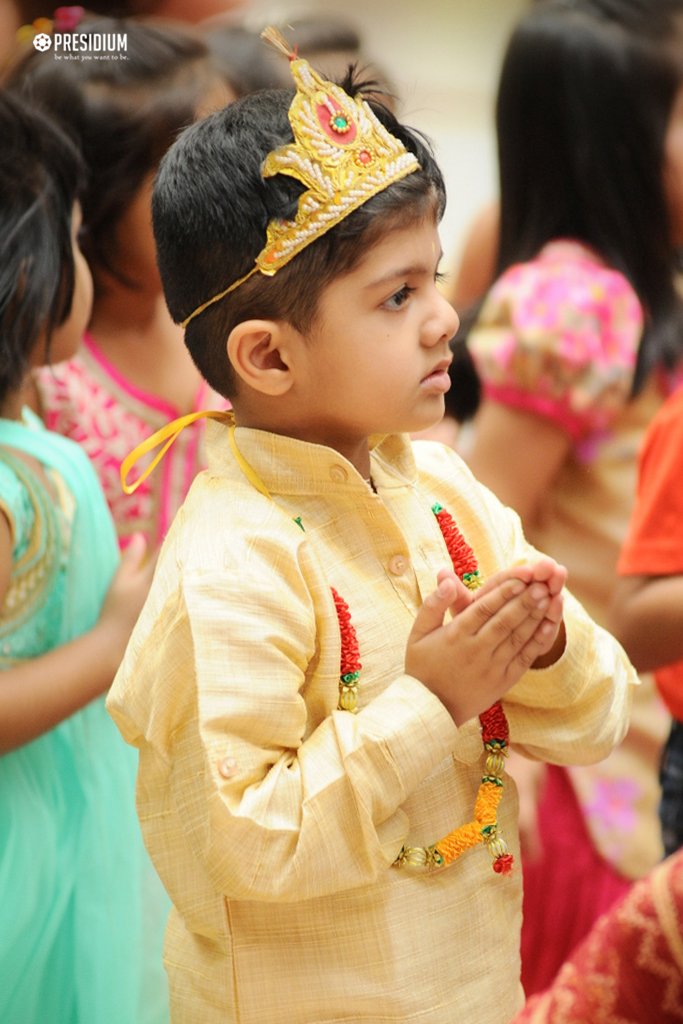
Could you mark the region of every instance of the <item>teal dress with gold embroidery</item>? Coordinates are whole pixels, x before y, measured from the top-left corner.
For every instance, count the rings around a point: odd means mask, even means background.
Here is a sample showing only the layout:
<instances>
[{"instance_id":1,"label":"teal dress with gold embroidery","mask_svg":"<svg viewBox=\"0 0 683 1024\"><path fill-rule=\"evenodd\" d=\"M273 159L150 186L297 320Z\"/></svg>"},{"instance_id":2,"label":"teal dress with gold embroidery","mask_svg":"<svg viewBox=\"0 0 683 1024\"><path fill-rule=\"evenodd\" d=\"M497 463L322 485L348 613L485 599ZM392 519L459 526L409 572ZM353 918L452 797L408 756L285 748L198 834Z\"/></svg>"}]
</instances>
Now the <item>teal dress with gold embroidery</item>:
<instances>
[{"instance_id":1,"label":"teal dress with gold embroidery","mask_svg":"<svg viewBox=\"0 0 683 1024\"><path fill-rule=\"evenodd\" d=\"M163 1024L169 1019L161 946L168 903L142 845L134 805L135 753L124 744L99 698L37 739L0 757L0 1022L9 1024ZM10 523L13 544L11 584L0 609L0 669L37 656L80 635L94 626L119 559L115 530L93 469L79 446L44 429L36 417L26 411L23 422L0 420L0 508ZM54 486L57 501L22 457L21 452L39 461Z\"/></svg>"}]
</instances>

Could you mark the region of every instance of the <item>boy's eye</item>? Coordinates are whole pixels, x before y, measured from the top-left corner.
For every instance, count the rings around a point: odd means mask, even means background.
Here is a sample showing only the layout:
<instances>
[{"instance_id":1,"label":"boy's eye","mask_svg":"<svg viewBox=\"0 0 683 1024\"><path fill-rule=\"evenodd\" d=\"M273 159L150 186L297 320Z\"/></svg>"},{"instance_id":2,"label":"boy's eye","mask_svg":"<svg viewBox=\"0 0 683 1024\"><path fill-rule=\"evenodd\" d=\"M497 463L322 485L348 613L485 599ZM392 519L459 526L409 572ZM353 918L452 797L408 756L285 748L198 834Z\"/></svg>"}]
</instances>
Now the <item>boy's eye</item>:
<instances>
[{"instance_id":1,"label":"boy's eye","mask_svg":"<svg viewBox=\"0 0 683 1024\"><path fill-rule=\"evenodd\" d=\"M384 303L385 307L391 310L396 310L401 308L405 303L409 297L415 290L414 288L404 285L388 299Z\"/></svg>"}]
</instances>

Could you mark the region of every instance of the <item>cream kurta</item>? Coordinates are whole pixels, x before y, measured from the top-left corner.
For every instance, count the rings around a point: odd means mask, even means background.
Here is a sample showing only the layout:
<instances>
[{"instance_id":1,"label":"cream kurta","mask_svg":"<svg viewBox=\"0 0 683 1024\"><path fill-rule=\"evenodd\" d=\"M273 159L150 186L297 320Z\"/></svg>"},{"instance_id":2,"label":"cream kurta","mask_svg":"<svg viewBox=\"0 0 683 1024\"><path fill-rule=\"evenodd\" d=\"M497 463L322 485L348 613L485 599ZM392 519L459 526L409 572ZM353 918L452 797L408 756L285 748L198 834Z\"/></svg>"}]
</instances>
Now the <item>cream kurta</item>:
<instances>
[{"instance_id":1,"label":"cream kurta","mask_svg":"<svg viewBox=\"0 0 683 1024\"><path fill-rule=\"evenodd\" d=\"M456 728L440 701L403 670L405 642L419 605L435 585L436 571L450 561L431 506L437 500L453 514L487 576L530 553L516 516L476 483L457 454L425 441L413 447L401 436L382 439L372 451L373 493L350 464L333 450L245 428L236 430L237 446L274 496L272 502L249 484L230 452L225 425L210 423L207 434L209 470L198 477L162 549L154 584L107 703L126 739L140 748L138 806L147 846L175 904L165 946L175 1024L331 1024L335 1022L413 1022L421 1024L504 1024L523 1003L519 982L520 872L498 877L483 845L471 850L449 868L429 873L391 867L403 843L427 845L470 818L484 763L478 722ZM633 673L619 646L567 598L567 650L550 669L528 672L505 700L512 740L538 758L565 763L603 758L625 729ZM341 637L330 587L347 600L359 640L362 668L358 715L337 710ZM516 852L516 797L509 781L499 816L512 850Z\"/></svg>"}]
</instances>

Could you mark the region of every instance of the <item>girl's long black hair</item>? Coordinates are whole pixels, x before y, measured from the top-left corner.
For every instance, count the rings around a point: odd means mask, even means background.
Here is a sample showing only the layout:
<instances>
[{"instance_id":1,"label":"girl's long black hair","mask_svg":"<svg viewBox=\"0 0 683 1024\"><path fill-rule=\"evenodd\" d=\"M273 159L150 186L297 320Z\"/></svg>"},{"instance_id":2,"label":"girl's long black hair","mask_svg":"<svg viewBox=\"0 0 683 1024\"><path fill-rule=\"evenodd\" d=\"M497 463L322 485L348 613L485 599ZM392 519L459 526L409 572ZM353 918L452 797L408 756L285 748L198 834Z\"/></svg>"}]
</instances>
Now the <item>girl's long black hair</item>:
<instances>
[{"instance_id":1,"label":"girl's long black hair","mask_svg":"<svg viewBox=\"0 0 683 1024\"><path fill-rule=\"evenodd\" d=\"M72 217L74 203L83 184L83 165L76 147L54 124L19 98L0 92L0 272L0 403L21 386L30 364L31 356L42 335L48 344L51 332L67 318L71 307L74 283L74 268L72 248Z\"/></svg>"},{"instance_id":2,"label":"girl's long black hair","mask_svg":"<svg viewBox=\"0 0 683 1024\"><path fill-rule=\"evenodd\" d=\"M675 286L677 256L665 193L665 141L669 119L683 75L681 42L676 50L677 16L683 15L681 0L544 0L519 21L507 46L499 82L496 110L500 188L500 236L496 278L513 264L533 259L547 242L559 238L575 239L593 248L609 266L625 274L644 308L645 323L632 390L637 395L654 367L673 368L683 355L683 310ZM465 321L460 340L476 318L476 310Z\"/></svg>"}]
</instances>

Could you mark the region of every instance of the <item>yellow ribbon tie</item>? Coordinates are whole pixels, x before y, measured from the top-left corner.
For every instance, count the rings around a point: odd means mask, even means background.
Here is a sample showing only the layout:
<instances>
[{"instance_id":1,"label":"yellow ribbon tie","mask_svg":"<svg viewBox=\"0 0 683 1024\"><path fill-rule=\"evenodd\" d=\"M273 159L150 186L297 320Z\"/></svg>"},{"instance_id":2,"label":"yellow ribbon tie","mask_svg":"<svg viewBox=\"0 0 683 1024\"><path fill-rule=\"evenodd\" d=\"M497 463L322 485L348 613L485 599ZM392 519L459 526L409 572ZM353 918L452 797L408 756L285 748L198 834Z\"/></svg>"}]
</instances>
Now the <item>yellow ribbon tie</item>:
<instances>
[{"instance_id":1,"label":"yellow ribbon tie","mask_svg":"<svg viewBox=\"0 0 683 1024\"><path fill-rule=\"evenodd\" d=\"M124 492L129 495L135 492L138 488L150 475L184 428L203 418L216 420L231 424L234 431L234 419L231 411L206 410L188 414L178 418L167 424L135 447L122 461L120 469L121 484ZM151 462L132 483L128 483L128 475L137 462L145 455L162 445Z\"/></svg>"}]
</instances>

